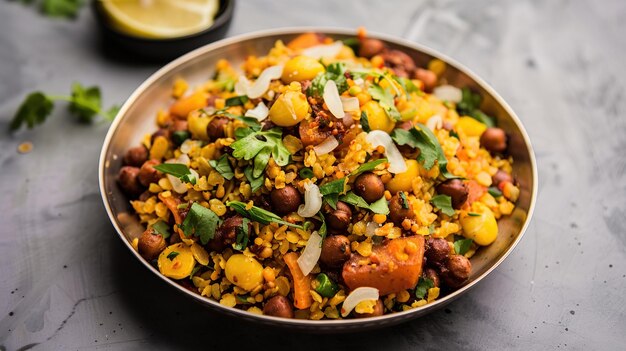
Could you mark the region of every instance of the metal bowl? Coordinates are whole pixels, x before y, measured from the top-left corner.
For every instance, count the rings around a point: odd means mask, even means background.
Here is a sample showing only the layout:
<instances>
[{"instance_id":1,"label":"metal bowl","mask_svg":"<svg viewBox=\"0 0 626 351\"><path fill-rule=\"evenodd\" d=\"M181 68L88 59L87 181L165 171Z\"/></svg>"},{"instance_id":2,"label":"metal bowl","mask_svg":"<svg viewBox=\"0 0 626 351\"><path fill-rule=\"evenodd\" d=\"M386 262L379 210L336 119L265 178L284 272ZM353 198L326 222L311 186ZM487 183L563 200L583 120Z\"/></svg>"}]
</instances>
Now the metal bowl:
<instances>
[{"instance_id":1,"label":"metal bowl","mask_svg":"<svg viewBox=\"0 0 626 351\"><path fill-rule=\"evenodd\" d=\"M509 137L509 152L514 158L513 173L519 183L521 193L513 214L498 220L499 234L497 240L489 246L481 249L471 260L473 269L469 282L461 288L427 305L406 311L366 319L326 320L319 321L288 319L252 314L242 310L227 307L190 291L164 276L137 253L130 244L133 239L139 237L144 229L132 212L128 200L116 185L116 177L122 164L122 159L127 149L139 143L143 135L155 130L155 116L158 110L167 107L171 100L171 87L176 77L183 77L193 86L204 82L212 75L216 61L222 58L228 59L236 66L243 62L247 56L265 54L279 40L287 41L301 33L313 31L325 34L338 39L355 36L354 30L331 28L287 28L257 32L238 36L207 45L178 58L155 73L136 89L123 106L108 132L102 148L99 166L99 185L104 204L112 223L120 237L128 248L145 267L181 293L214 310L243 319L263 324L317 332L345 332L377 328L392 325L424 315L444 306L468 291L498 266L512 251L522 237L530 221L536 199L537 185L537 175L535 158L529 138L517 116L498 94L480 78L453 60L428 48L403 39L372 33L371 37L381 39L392 48L400 49L413 57L417 65L423 67L432 59L437 58L448 64L443 78L450 84L461 87L469 87L479 92L483 98L482 109L497 119L498 126L504 129Z\"/></svg>"}]
</instances>

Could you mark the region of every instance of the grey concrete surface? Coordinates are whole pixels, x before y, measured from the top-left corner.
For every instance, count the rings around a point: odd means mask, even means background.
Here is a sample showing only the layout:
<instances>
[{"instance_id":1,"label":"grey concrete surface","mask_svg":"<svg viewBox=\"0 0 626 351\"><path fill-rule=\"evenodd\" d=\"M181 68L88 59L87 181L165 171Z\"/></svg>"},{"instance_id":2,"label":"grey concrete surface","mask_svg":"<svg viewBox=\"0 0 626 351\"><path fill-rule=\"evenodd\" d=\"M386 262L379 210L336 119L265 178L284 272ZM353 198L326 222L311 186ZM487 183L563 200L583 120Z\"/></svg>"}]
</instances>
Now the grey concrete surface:
<instances>
[{"instance_id":1,"label":"grey concrete surface","mask_svg":"<svg viewBox=\"0 0 626 351\"><path fill-rule=\"evenodd\" d=\"M397 35L425 44L459 60L487 80L514 108L526 126L535 147L539 165L539 196L534 218L528 232L513 254L474 290L442 310L415 321L376 332L327 336L294 334L241 323L210 313L176 294L137 263L115 235L104 210L97 187L97 157L109 124L81 125L72 120L61 103L44 126L10 136L3 131L22 98L31 90L65 93L73 80L101 86L106 104L122 101L159 66L113 58L99 49L92 13L85 7L76 21L52 20L15 1L0 1L0 274L0 350L69 350L280 349L319 350L331 349L458 350L513 349L617 350L626 347L626 64L626 3L622 1L424 1L264 1L240 1L229 35L276 27L298 25L366 26L372 30ZM18 143L28 140L34 142L35 150L22 156L16 152Z\"/></svg>"}]
</instances>

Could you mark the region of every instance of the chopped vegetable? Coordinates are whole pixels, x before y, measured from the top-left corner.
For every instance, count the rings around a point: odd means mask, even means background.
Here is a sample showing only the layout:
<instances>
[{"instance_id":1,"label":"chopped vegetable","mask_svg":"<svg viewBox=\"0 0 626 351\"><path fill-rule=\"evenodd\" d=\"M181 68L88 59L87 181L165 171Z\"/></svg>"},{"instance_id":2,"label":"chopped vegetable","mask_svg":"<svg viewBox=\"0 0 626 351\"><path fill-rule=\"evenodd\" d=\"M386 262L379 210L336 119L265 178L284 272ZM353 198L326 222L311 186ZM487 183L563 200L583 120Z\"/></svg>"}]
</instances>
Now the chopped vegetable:
<instances>
[{"instance_id":1,"label":"chopped vegetable","mask_svg":"<svg viewBox=\"0 0 626 351\"><path fill-rule=\"evenodd\" d=\"M308 179L315 177L311 168L303 168L299 170L299 175L301 178Z\"/></svg>"},{"instance_id":2,"label":"chopped vegetable","mask_svg":"<svg viewBox=\"0 0 626 351\"><path fill-rule=\"evenodd\" d=\"M455 252L460 255L464 255L470 248L474 240L470 239L462 239L460 240L456 240L453 245L454 247Z\"/></svg>"},{"instance_id":3,"label":"chopped vegetable","mask_svg":"<svg viewBox=\"0 0 626 351\"><path fill-rule=\"evenodd\" d=\"M332 63L326 67L326 72L320 73L312 80L311 85L307 91L307 95L317 97L322 97L324 92L324 88L328 81L334 81L339 95L348 89L347 81L344 75L346 69L345 64L341 63Z\"/></svg>"},{"instance_id":4,"label":"chopped vegetable","mask_svg":"<svg viewBox=\"0 0 626 351\"><path fill-rule=\"evenodd\" d=\"M342 317L347 317L350 313L360 302L373 300L374 301L378 300L380 295L378 289L371 287L360 287L355 289L347 296L342 305L341 309L341 313Z\"/></svg>"},{"instance_id":5,"label":"chopped vegetable","mask_svg":"<svg viewBox=\"0 0 626 351\"><path fill-rule=\"evenodd\" d=\"M360 166L354 171L348 175L351 177L359 175L362 173L372 171L376 169L379 165L384 163L388 161L386 158L382 158L377 160L368 162L363 164Z\"/></svg>"},{"instance_id":6,"label":"chopped vegetable","mask_svg":"<svg viewBox=\"0 0 626 351\"><path fill-rule=\"evenodd\" d=\"M449 216L455 215L455 211L451 203L451 197L447 195L440 194L440 195L433 196L431 200L430 201L435 207L439 208L442 212L443 213Z\"/></svg>"},{"instance_id":7,"label":"chopped vegetable","mask_svg":"<svg viewBox=\"0 0 626 351\"><path fill-rule=\"evenodd\" d=\"M371 210L372 212L385 215L389 214L389 210L387 201L385 197L382 197L378 200L369 204L361 197L351 191L344 195L339 197L339 200L353 205L359 207Z\"/></svg>"},{"instance_id":8,"label":"chopped vegetable","mask_svg":"<svg viewBox=\"0 0 626 351\"><path fill-rule=\"evenodd\" d=\"M334 282L324 273L319 273L316 277L312 284L315 291L319 293L323 297L327 297L329 298L334 296L339 290L338 285Z\"/></svg>"},{"instance_id":9,"label":"chopped vegetable","mask_svg":"<svg viewBox=\"0 0 626 351\"><path fill-rule=\"evenodd\" d=\"M214 237L216 228L219 222L219 217L211 210L197 203L193 203L185 219L180 227L187 238L193 235L200 238L200 240L203 245L208 243Z\"/></svg>"},{"instance_id":10,"label":"chopped vegetable","mask_svg":"<svg viewBox=\"0 0 626 351\"><path fill-rule=\"evenodd\" d=\"M244 95L239 95L241 96L236 96L229 98L225 100L225 105L226 107L239 106L243 105L250 100L249 99L248 97Z\"/></svg>"},{"instance_id":11,"label":"chopped vegetable","mask_svg":"<svg viewBox=\"0 0 626 351\"><path fill-rule=\"evenodd\" d=\"M192 184L196 184L196 177L191 171L188 166L180 163L162 163L164 164L155 165L154 168L159 171L173 176L179 179L184 182L187 182Z\"/></svg>"},{"instance_id":12,"label":"chopped vegetable","mask_svg":"<svg viewBox=\"0 0 626 351\"><path fill-rule=\"evenodd\" d=\"M424 278L420 277L417 285L415 289L415 296L419 299L424 299L429 289L434 287L434 283L431 279L427 278Z\"/></svg>"},{"instance_id":13,"label":"chopped vegetable","mask_svg":"<svg viewBox=\"0 0 626 351\"><path fill-rule=\"evenodd\" d=\"M363 130L364 131L369 133L371 130L369 123L368 117L366 112L362 110L361 114L360 123Z\"/></svg>"},{"instance_id":14,"label":"chopped vegetable","mask_svg":"<svg viewBox=\"0 0 626 351\"><path fill-rule=\"evenodd\" d=\"M259 189L263 186L265 177L262 174L258 177L254 177L253 174L253 166L249 166L244 170L244 174L250 183L252 192L254 192Z\"/></svg>"},{"instance_id":15,"label":"chopped vegetable","mask_svg":"<svg viewBox=\"0 0 626 351\"><path fill-rule=\"evenodd\" d=\"M226 203L226 205L234 209L235 211L244 216L262 224L269 224L270 222L274 222L279 224L283 224L288 226L302 229L302 226L282 220L279 216L271 212L261 208L253 206L249 209L245 209L248 207L245 203L238 201L231 201Z\"/></svg>"},{"instance_id":16,"label":"chopped vegetable","mask_svg":"<svg viewBox=\"0 0 626 351\"><path fill-rule=\"evenodd\" d=\"M289 269L293 280L294 294L294 306L299 309L306 309L310 307L312 303L312 298L309 292L311 285L311 277L308 275L304 275L299 266L298 262L298 255L294 252L290 252L282 256Z\"/></svg>"},{"instance_id":17,"label":"chopped vegetable","mask_svg":"<svg viewBox=\"0 0 626 351\"><path fill-rule=\"evenodd\" d=\"M228 160L228 155L224 154L217 160L210 160L209 163L219 174L223 177L228 180L231 180L234 176L232 169Z\"/></svg>"},{"instance_id":18,"label":"chopped vegetable","mask_svg":"<svg viewBox=\"0 0 626 351\"><path fill-rule=\"evenodd\" d=\"M267 131L254 131L248 128L248 134L244 137L239 139L229 146L234 150L232 156L238 159L250 160L254 159L254 168L253 175L255 178L261 176L269 161L271 156L278 166L284 166L289 163L290 155L289 151L284 145L282 141L282 131L276 127Z\"/></svg>"},{"instance_id":19,"label":"chopped vegetable","mask_svg":"<svg viewBox=\"0 0 626 351\"><path fill-rule=\"evenodd\" d=\"M321 254L322 246L322 242L323 238L316 231L311 234L303 251L297 261L301 271L302 271L302 274L307 275L313 270L319 259Z\"/></svg>"}]
</instances>

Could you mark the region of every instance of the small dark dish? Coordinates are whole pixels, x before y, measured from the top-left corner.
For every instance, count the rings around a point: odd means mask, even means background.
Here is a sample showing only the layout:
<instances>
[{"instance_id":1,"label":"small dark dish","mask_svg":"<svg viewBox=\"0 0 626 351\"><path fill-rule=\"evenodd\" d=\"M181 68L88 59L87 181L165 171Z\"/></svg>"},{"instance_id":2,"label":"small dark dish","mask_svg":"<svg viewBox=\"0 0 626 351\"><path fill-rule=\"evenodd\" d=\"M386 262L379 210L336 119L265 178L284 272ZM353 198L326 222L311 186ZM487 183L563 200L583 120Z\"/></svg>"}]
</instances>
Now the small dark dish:
<instances>
[{"instance_id":1,"label":"small dark dish","mask_svg":"<svg viewBox=\"0 0 626 351\"><path fill-rule=\"evenodd\" d=\"M176 38L156 39L145 38L134 36L120 31L112 27L108 22L101 8L97 5L97 1L92 1L91 6L100 29L103 39L104 51L122 50L142 59L162 62L170 60L201 46L223 38L229 27L232 19L235 7L235 0L219 0L219 9L215 17L214 23L208 28L200 32Z\"/></svg>"}]
</instances>

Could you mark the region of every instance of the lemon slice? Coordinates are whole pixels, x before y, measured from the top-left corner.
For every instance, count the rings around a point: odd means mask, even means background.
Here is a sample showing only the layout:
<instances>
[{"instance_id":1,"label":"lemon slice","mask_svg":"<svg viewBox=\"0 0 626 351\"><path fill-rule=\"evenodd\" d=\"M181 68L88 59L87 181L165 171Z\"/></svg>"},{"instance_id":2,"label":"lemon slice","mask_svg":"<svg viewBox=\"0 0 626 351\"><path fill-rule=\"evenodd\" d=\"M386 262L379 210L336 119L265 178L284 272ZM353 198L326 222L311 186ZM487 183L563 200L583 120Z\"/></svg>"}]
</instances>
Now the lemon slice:
<instances>
[{"instance_id":1,"label":"lemon slice","mask_svg":"<svg viewBox=\"0 0 626 351\"><path fill-rule=\"evenodd\" d=\"M159 39L179 37L199 32L209 27L213 24L215 16L219 8L219 0L99 0L100 5L114 28L131 35L141 37Z\"/></svg>"}]
</instances>

